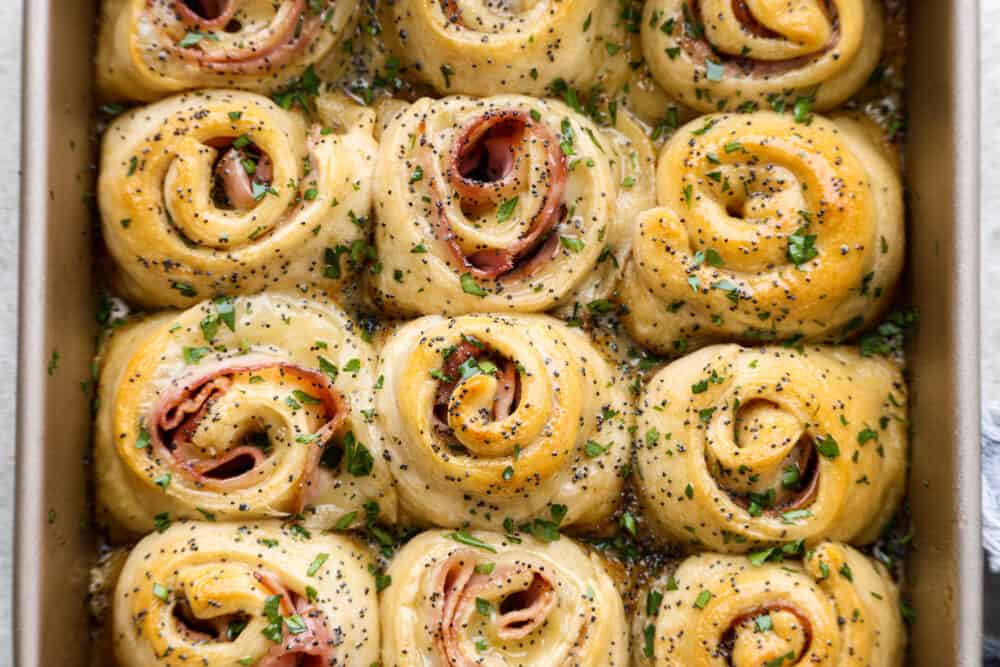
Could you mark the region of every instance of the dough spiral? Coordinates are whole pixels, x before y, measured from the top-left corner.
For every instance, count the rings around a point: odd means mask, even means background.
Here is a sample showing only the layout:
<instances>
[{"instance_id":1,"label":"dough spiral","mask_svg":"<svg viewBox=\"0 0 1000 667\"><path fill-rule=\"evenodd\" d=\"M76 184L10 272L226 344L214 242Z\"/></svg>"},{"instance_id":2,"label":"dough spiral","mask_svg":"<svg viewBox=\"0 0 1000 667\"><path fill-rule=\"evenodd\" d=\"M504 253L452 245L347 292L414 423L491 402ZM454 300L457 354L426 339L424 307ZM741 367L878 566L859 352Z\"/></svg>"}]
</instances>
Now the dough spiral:
<instances>
[{"instance_id":1,"label":"dough spiral","mask_svg":"<svg viewBox=\"0 0 1000 667\"><path fill-rule=\"evenodd\" d=\"M383 308L406 314L455 314L496 311L538 312L575 299L587 303L609 296L629 246L628 228L634 215L652 204L651 145L624 110L617 116L622 131L601 129L560 102L516 96L498 96L478 100L462 97L420 100L398 113L383 134L376 174L376 244L384 268L374 279L376 298Z\"/></svg>"},{"instance_id":2,"label":"dough spiral","mask_svg":"<svg viewBox=\"0 0 1000 667\"><path fill-rule=\"evenodd\" d=\"M803 561L757 562L745 557L705 554L686 559L673 574L655 583L640 605L641 612L633 620L633 653L636 667L758 667L768 665L899 667L903 664L905 633L899 609L898 590L882 566L846 545L826 542L806 554Z\"/></svg>"},{"instance_id":3,"label":"dough spiral","mask_svg":"<svg viewBox=\"0 0 1000 667\"><path fill-rule=\"evenodd\" d=\"M126 298L148 306L188 306L218 294L253 293L268 288L320 285L325 289L341 284L349 272L351 248L365 246L366 221L371 205L372 157L378 148L373 138L374 113L339 103L335 96L321 98L317 109L323 122L309 125L301 113L283 110L267 98L239 91L203 91L178 96L121 115L109 127L103 140L99 195L104 237L117 268L117 285Z\"/></svg>"},{"instance_id":4,"label":"dough spiral","mask_svg":"<svg viewBox=\"0 0 1000 667\"><path fill-rule=\"evenodd\" d=\"M499 93L514 93L543 97L556 81L584 90L595 88L614 91L620 87L628 71L630 34L620 16L622 9L620 3L597 0L519 0L498 2L494 0L388 0L383 7L383 23L389 43L419 78L443 94L489 95Z\"/></svg>"},{"instance_id":5,"label":"dough spiral","mask_svg":"<svg viewBox=\"0 0 1000 667\"><path fill-rule=\"evenodd\" d=\"M641 399L639 421L638 488L651 522L663 535L696 547L726 552L743 552L757 546L805 540L810 545L823 538L859 544L873 542L897 509L904 492L907 456L907 390L897 364L883 358L863 358L854 350L841 347L809 347L800 352L778 347L751 349L730 345L706 348L670 364L652 379Z\"/></svg>"},{"instance_id":6,"label":"dough spiral","mask_svg":"<svg viewBox=\"0 0 1000 667\"><path fill-rule=\"evenodd\" d=\"M334 307L277 293L245 298L209 301L182 313L162 313L119 329L110 340L102 361L96 435L98 511L117 533L140 535L171 520L209 517L225 521L304 514L308 525L344 528L364 522L363 502L378 501L385 521L395 517L395 497L371 413L376 361L372 349L354 333L352 321Z\"/></svg>"},{"instance_id":7,"label":"dough spiral","mask_svg":"<svg viewBox=\"0 0 1000 667\"><path fill-rule=\"evenodd\" d=\"M97 56L97 88L106 99L153 101L171 93L205 87L234 88L266 93L284 89L327 56L335 52L352 33L359 0L104 0Z\"/></svg>"},{"instance_id":8,"label":"dough spiral","mask_svg":"<svg viewBox=\"0 0 1000 667\"><path fill-rule=\"evenodd\" d=\"M386 380L376 399L378 422L385 435L403 512L422 524L498 529L506 519L519 523L540 517L548 518L552 506L562 505L564 526L593 526L613 512L622 485L621 468L628 460L629 426L633 421L625 382L583 334L548 316L475 315L449 319L431 315L401 326L383 346L379 371Z\"/></svg>"},{"instance_id":9,"label":"dough spiral","mask_svg":"<svg viewBox=\"0 0 1000 667\"><path fill-rule=\"evenodd\" d=\"M805 98L813 109L824 111L841 105L864 85L880 60L884 35L884 11L880 0L722 0L652 0L645 5L641 39L644 56L659 84L680 102L703 112L735 109L749 103L755 108L790 106Z\"/></svg>"},{"instance_id":10,"label":"dough spiral","mask_svg":"<svg viewBox=\"0 0 1000 667\"><path fill-rule=\"evenodd\" d=\"M145 538L134 547L120 574L113 600L113 644L118 663L123 667L254 664L260 667L282 667L295 664L352 666L376 664L380 639L375 581L367 568L371 559L365 548L346 537L315 533L307 535L273 520L252 524L184 523Z\"/></svg>"},{"instance_id":11,"label":"dough spiral","mask_svg":"<svg viewBox=\"0 0 1000 667\"><path fill-rule=\"evenodd\" d=\"M489 532L457 533L434 531L420 534L397 553L388 571L394 583L383 593L381 616L384 636L382 662L385 667L467 667L484 663L491 666L542 665L549 667L625 667L628 663L628 636L622 601L598 556L589 553L566 537L545 544L525 535L513 538Z\"/></svg>"},{"instance_id":12,"label":"dough spiral","mask_svg":"<svg viewBox=\"0 0 1000 667\"><path fill-rule=\"evenodd\" d=\"M711 115L696 120L679 129L663 148L657 168L658 207L640 214L634 233L634 252L619 289L621 301L629 307L624 323L639 342L664 354L677 354L715 341L755 342L780 340L835 341L849 338L877 319L889 305L905 256L903 208L900 180L888 156L879 150L865 121L842 116L834 122L814 115L808 124L795 122L790 116L763 112L745 115Z\"/></svg>"}]
</instances>

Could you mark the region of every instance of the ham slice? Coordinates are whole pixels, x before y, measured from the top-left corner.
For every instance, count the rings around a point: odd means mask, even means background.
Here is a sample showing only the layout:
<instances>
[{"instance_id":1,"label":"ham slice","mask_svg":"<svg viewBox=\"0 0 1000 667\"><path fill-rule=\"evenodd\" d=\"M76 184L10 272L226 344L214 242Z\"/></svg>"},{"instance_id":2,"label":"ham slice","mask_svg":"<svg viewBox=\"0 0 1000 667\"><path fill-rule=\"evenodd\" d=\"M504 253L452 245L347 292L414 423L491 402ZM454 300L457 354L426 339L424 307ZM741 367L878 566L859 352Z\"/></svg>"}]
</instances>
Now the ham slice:
<instances>
[{"instance_id":1,"label":"ham slice","mask_svg":"<svg viewBox=\"0 0 1000 667\"><path fill-rule=\"evenodd\" d=\"M227 197L231 205L236 208L245 210L255 207L256 201L253 192L251 179L242 163L242 154L236 149L230 148L219 161L216 170L216 175L222 182Z\"/></svg>"},{"instance_id":2,"label":"ham slice","mask_svg":"<svg viewBox=\"0 0 1000 667\"><path fill-rule=\"evenodd\" d=\"M440 630L436 642L439 653L452 667L473 667L478 663L464 654L461 649L460 635L469 614L475 613L475 600L492 590L501 588L513 577L532 575L531 583L525 590L512 594L517 596L517 607L507 611L500 610L494 620L499 638L506 640L524 639L546 622L559 601L554 587L544 571L527 563L497 566L490 574L476 574L474 569L479 557L473 552L464 550L455 553L439 567L435 577L433 590L440 595Z\"/></svg>"},{"instance_id":3,"label":"ham slice","mask_svg":"<svg viewBox=\"0 0 1000 667\"><path fill-rule=\"evenodd\" d=\"M348 407L328 376L323 373L266 357L258 356L227 360L179 383L163 396L155 406L149 420L153 449L162 459L172 462L179 471L200 485L221 491L243 488L254 479L254 472L267 458L260 448L246 445L227 448L220 456L207 457L191 441L214 401L231 389L233 375L267 369L279 369L291 386L305 387L322 402L326 421L316 433L315 441L306 445L309 455L301 481L297 511L301 511L314 480L325 444L338 433L346 419ZM233 476L225 477L226 466L244 457L251 459L239 467L247 471Z\"/></svg>"},{"instance_id":4,"label":"ham slice","mask_svg":"<svg viewBox=\"0 0 1000 667\"><path fill-rule=\"evenodd\" d=\"M464 23L461 16L461 10L458 4L457 0L440 0L443 13L444 13L450 23L457 26L465 27Z\"/></svg>"},{"instance_id":5,"label":"ham slice","mask_svg":"<svg viewBox=\"0 0 1000 667\"><path fill-rule=\"evenodd\" d=\"M284 0L292 6L285 13L280 22L273 24L261 33L265 39L245 39L246 47L203 50L201 41L189 48L178 48L181 56L214 71L241 74L285 66L296 56L305 51L323 28L323 14L308 14L306 0ZM175 0L175 9L181 21L190 27L205 31L222 30L236 14L236 0L203 0L201 5L207 15L219 12L214 18L207 18L192 10L185 0Z\"/></svg>"},{"instance_id":6,"label":"ham slice","mask_svg":"<svg viewBox=\"0 0 1000 667\"><path fill-rule=\"evenodd\" d=\"M489 359L495 362L498 368L498 385L493 404L493 419L499 421L509 417L520 396L520 380L515 363L505 358L497 358L496 353L482 345L478 346L471 342L464 340L450 352L443 362L442 373L446 379L439 382L434 405L435 429L443 435L451 436L451 430L447 423L447 411L451 396L461 380L461 367L468 359L477 357Z\"/></svg>"},{"instance_id":7,"label":"ham slice","mask_svg":"<svg viewBox=\"0 0 1000 667\"><path fill-rule=\"evenodd\" d=\"M759 22L748 7L745 0L733 0L732 7L734 15L744 29L756 36L767 39L781 39L781 35L771 30Z\"/></svg>"},{"instance_id":8,"label":"ham slice","mask_svg":"<svg viewBox=\"0 0 1000 667\"><path fill-rule=\"evenodd\" d=\"M499 420L506 419L511 413L513 408L519 397L520 389L519 377L515 364L505 358L500 366L499 386L494 401L494 419Z\"/></svg>"},{"instance_id":9,"label":"ham slice","mask_svg":"<svg viewBox=\"0 0 1000 667\"><path fill-rule=\"evenodd\" d=\"M253 177L248 173L243 163L247 154L235 148L229 148L218 162L215 172L221 182L227 198L232 206L238 209L247 210L254 208L257 202L253 188L253 184L267 185L271 183L273 169L270 159L267 155L263 155L259 158Z\"/></svg>"},{"instance_id":10,"label":"ham slice","mask_svg":"<svg viewBox=\"0 0 1000 667\"><path fill-rule=\"evenodd\" d=\"M184 23L205 31L223 29L235 15L236 9L236 0L174 0L174 7L177 14ZM197 4L201 11L196 11L192 8L191 4Z\"/></svg>"},{"instance_id":11,"label":"ham slice","mask_svg":"<svg viewBox=\"0 0 1000 667\"><path fill-rule=\"evenodd\" d=\"M527 233L509 248L484 249L467 256L459 243L451 223L443 198L439 194L437 203L438 217L435 227L436 238L445 242L457 263L476 278L494 280L514 271L520 262L532 255L544 255L537 252L540 246L554 254L558 247L544 242L561 218L568 171L565 156L556 138L545 124L536 121L520 109L485 113L465 129L455 143L451 155L447 181L458 195L464 210L477 210L488 204L500 205L499 196L516 176L516 164L524 157L527 135L534 136L546 150L547 183L538 185L546 188L543 202L530 221Z\"/></svg>"},{"instance_id":12,"label":"ham slice","mask_svg":"<svg viewBox=\"0 0 1000 667\"><path fill-rule=\"evenodd\" d=\"M832 3L829 5L831 22L834 26L830 39L822 50L814 54L781 60L769 61L759 60L746 56L736 56L720 53L710 44L704 35L695 38L689 36L686 30L681 40L682 49L696 62L702 64L709 58L720 60L726 67L734 72L759 78L771 77L806 65L834 49L840 40L840 30L836 8ZM733 11L743 30L757 37L768 39L782 39L781 35L769 29L756 19L744 0L733 0ZM696 24L702 23L700 2L691 1L689 5ZM824 3L819 4L826 9Z\"/></svg>"},{"instance_id":13,"label":"ham slice","mask_svg":"<svg viewBox=\"0 0 1000 667\"><path fill-rule=\"evenodd\" d=\"M799 489L790 497L785 497L784 489L779 490L777 504L784 511L802 509L812 504L818 492L819 481L818 460L818 454L812 442L808 440L800 442L796 448L789 456L798 466L801 473L805 476L806 482L805 486Z\"/></svg>"},{"instance_id":14,"label":"ham slice","mask_svg":"<svg viewBox=\"0 0 1000 667\"><path fill-rule=\"evenodd\" d=\"M450 397L460 380L460 367L468 360L484 350L469 341L463 340L448 355L444 360L442 372L447 379L440 382L436 396L436 406L447 408Z\"/></svg>"},{"instance_id":15,"label":"ham slice","mask_svg":"<svg viewBox=\"0 0 1000 667\"><path fill-rule=\"evenodd\" d=\"M544 623L559 601L551 583L536 570L531 585L520 594L520 600L524 606L499 614L496 619L497 633L500 638L506 640L524 639ZM471 582L465 599L465 603L474 602L476 595L494 584L498 577L505 577L510 575L514 568L505 568L499 576L495 571L489 578L481 574L479 580Z\"/></svg>"},{"instance_id":16,"label":"ham slice","mask_svg":"<svg viewBox=\"0 0 1000 667\"><path fill-rule=\"evenodd\" d=\"M438 569L433 590L441 595L442 607L439 620L440 630L436 639L436 645L439 653L452 667L474 667L474 663L467 658L460 650L456 614L456 610L469 580L473 575L477 557L470 551L459 551L452 556Z\"/></svg>"},{"instance_id":17,"label":"ham slice","mask_svg":"<svg viewBox=\"0 0 1000 667\"><path fill-rule=\"evenodd\" d=\"M306 627L305 631L297 634L291 634L283 624L283 634L281 642L274 645L264 657L257 663L259 667L326 667L333 663L334 653L334 641L327 625L325 614L306 599L296 594L283 585L277 576L268 572L259 572L254 575L273 595L281 595L281 611L284 616L297 615L303 620Z\"/></svg>"}]
</instances>

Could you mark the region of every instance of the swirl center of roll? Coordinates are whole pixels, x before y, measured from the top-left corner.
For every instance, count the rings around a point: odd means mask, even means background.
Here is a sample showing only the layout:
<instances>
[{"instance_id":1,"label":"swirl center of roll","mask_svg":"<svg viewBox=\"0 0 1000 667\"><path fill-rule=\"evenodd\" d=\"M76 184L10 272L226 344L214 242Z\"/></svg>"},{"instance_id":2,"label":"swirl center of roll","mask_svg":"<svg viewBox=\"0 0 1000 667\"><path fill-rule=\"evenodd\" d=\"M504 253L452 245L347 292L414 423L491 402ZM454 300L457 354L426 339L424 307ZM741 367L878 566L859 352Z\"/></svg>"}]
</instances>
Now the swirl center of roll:
<instances>
[{"instance_id":1,"label":"swirl center of roll","mask_svg":"<svg viewBox=\"0 0 1000 667\"><path fill-rule=\"evenodd\" d=\"M686 32L685 47L704 58L714 54L740 65L769 68L792 65L780 62L815 56L825 51L835 43L838 30L836 8L825 0L799 0L790 3L784 0L694 0L685 9L690 20L685 27ZM703 29L705 41L697 38Z\"/></svg>"},{"instance_id":2,"label":"swirl center of roll","mask_svg":"<svg viewBox=\"0 0 1000 667\"><path fill-rule=\"evenodd\" d=\"M241 74L285 65L312 43L320 32L333 4L333 0L322 0L315 2L304 0L286 0L274 3L254 2L241 2L237 0L174 0L172 4L173 13L179 22L171 32L177 52L182 58L218 72Z\"/></svg>"},{"instance_id":3,"label":"swirl center of roll","mask_svg":"<svg viewBox=\"0 0 1000 667\"><path fill-rule=\"evenodd\" d=\"M260 607L264 602L265 597L260 591L258 582L247 569L234 567L221 568L216 565L207 564L187 567L181 572L177 588L174 593L172 614L177 631L191 643L234 641L243 632L251 617L248 611Z\"/></svg>"},{"instance_id":4,"label":"swirl center of roll","mask_svg":"<svg viewBox=\"0 0 1000 667\"><path fill-rule=\"evenodd\" d=\"M509 592L499 601L496 622L497 635L504 639L517 639L528 635L543 623L557 602L557 596L550 582L537 572L518 570L515 574L508 575L503 582Z\"/></svg>"},{"instance_id":5,"label":"swirl center of roll","mask_svg":"<svg viewBox=\"0 0 1000 667\"><path fill-rule=\"evenodd\" d=\"M773 664L794 665L809 651L812 635L810 621L791 606L771 605L735 619L723 636L719 646L720 652L731 667L756 667Z\"/></svg>"},{"instance_id":6,"label":"swirl center of roll","mask_svg":"<svg viewBox=\"0 0 1000 667\"><path fill-rule=\"evenodd\" d=\"M873 198L869 197L863 165L839 146L840 134L836 127L818 119L808 127L785 116L764 112L746 117L716 116L692 125L691 140L668 143L666 159L682 161L679 174L661 170L659 177L664 209L654 209L640 219L640 234L634 251L643 259L637 270L661 298L685 298L693 291L695 307L704 315L719 316L712 326L729 329L733 335L767 340L787 334L767 330L793 318L800 323L821 322L833 307L851 302L858 292L853 276L861 280L873 260L874 241L865 231L875 214Z\"/></svg>"},{"instance_id":7,"label":"swirl center of roll","mask_svg":"<svg viewBox=\"0 0 1000 667\"><path fill-rule=\"evenodd\" d=\"M231 15L235 9L236 0L175 0L175 8L182 19L191 20L200 24L212 24L222 17Z\"/></svg>"},{"instance_id":8,"label":"swirl center of roll","mask_svg":"<svg viewBox=\"0 0 1000 667\"><path fill-rule=\"evenodd\" d=\"M454 206L448 201L438 201L439 218L436 228L438 238L447 243L455 261L477 278L496 279L518 269L530 271L534 264L549 258L558 250L558 236L552 232L565 214L563 202L567 176L566 160L557 140L544 124L520 110L505 110L484 114L463 129L453 144L447 169L447 183L453 192Z\"/></svg>"},{"instance_id":9,"label":"swirl center of roll","mask_svg":"<svg viewBox=\"0 0 1000 667\"><path fill-rule=\"evenodd\" d=\"M709 245L719 253L725 266L738 268L744 272L760 272L786 263L787 238L805 224L799 212L817 210L816 202L805 196L814 186L808 161L780 147L763 144L751 145L749 137L740 142L725 142L708 147L697 178L691 179L700 195L700 202L688 228L692 240L702 252ZM713 230L712 239L707 239L698 231L707 227ZM763 168L757 162L764 155L769 163ZM724 244L716 239L727 239Z\"/></svg>"},{"instance_id":10,"label":"swirl center of roll","mask_svg":"<svg viewBox=\"0 0 1000 667\"><path fill-rule=\"evenodd\" d=\"M446 351L434 407L437 429L443 437L479 456L497 457L509 455L513 449L513 443L502 436L502 422L510 419L521 403L522 381L515 362L471 336L465 336L460 343Z\"/></svg>"},{"instance_id":11,"label":"swirl center of roll","mask_svg":"<svg viewBox=\"0 0 1000 667\"><path fill-rule=\"evenodd\" d=\"M249 655L260 654L262 665L288 665L329 664L334 645L324 614L305 596L285 585L279 576L239 560L229 560L215 553L214 559L185 563L182 568L175 563L172 572L152 572L151 576L159 587L153 590L159 612L145 615L144 623L159 625L154 635L162 640L178 639L188 646L210 652L228 644L236 644ZM164 637L162 620L170 630ZM262 643L261 634L269 641ZM321 657L323 662L310 662Z\"/></svg>"},{"instance_id":12,"label":"swirl center of roll","mask_svg":"<svg viewBox=\"0 0 1000 667\"><path fill-rule=\"evenodd\" d=\"M537 7L545 5L543 0L490 0L486 2L465 0L439 0L441 9L451 25L460 28L474 30L478 32L493 33L502 31L510 21L516 20L520 23L525 20L525 14L529 14Z\"/></svg>"},{"instance_id":13,"label":"swirl center of roll","mask_svg":"<svg viewBox=\"0 0 1000 667\"><path fill-rule=\"evenodd\" d=\"M155 451L175 469L199 487L222 491L247 488L262 481L266 476L265 463L294 447L307 448L303 484L315 469L327 444L337 433L346 416L346 406L326 376L306 369L275 362L245 360L225 363L182 383L161 400L150 417ZM283 387L284 400L275 400L275 387Z\"/></svg>"},{"instance_id":14,"label":"swirl center of roll","mask_svg":"<svg viewBox=\"0 0 1000 667\"><path fill-rule=\"evenodd\" d=\"M157 168L163 170L162 187L166 226L181 238L186 248L202 249L235 250L245 243L259 242L305 204L299 202L301 188L317 187L317 161L312 152L316 144L312 137L308 140L309 155L302 159L307 176L300 182L295 181L289 168L296 157L271 135L256 132L247 110L241 119L230 123L218 116L207 118L200 129L201 138L189 134L178 141L174 150L157 155Z\"/></svg>"},{"instance_id":15,"label":"swirl center of roll","mask_svg":"<svg viewBox=\"0 0 1000 667\"><path fill-rule=\"evenodd\" d=\"M220 137L204 142L219 151L213 167L214 180L212 191L212 199L216 206L222 209L233 209L245 211L255 208L259 202L270 191L273 178L273 164L268 154L255 144L244 137Z\"/></svg>"},{"instance_id":16,"label":"swirl center of roll","mask_svg":"<svg viewBox=\"0 0 1000 667\"><path fill-rule=\"evenodd\" d=\"M489 574L479 573L476 568L478 557L470 552L461 552L454 555L442 565L436 577L443 601L440 617L442 631L438 646L450 665L472 665L469 657L478 654L472 645L477 637L491 645L501 647L507 642L520 642L541 629L558 606L559 600L555 587L543 569L526 563L497 564Z\"/></svg>"},{"instance_id":17,"label":"swirl center of roll","mask_svg":"<svg viewBox=\"0 0 1000 667\"><path fill-rule=\"evenodd\" d=\"M719 422L711 430L707 455L720 485L740 504L760 511L795 508L807 505L815 495L818 483L816 450L803 422L795 415L776 403L765 399L754 399L740 405L732 425Z\"/></svg>"}]
</instances>

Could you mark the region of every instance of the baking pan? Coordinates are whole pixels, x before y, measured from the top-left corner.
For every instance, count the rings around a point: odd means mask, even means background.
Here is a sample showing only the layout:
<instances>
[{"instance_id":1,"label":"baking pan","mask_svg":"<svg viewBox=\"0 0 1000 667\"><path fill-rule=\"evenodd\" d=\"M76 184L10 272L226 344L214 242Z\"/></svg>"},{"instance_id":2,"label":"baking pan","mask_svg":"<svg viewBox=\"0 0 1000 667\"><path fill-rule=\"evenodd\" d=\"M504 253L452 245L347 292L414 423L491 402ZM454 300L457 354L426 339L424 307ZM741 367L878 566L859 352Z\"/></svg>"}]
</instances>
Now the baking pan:
<instances>
[{"instance_id":1,"label":"baking pan","mask_svg":"<svg viewBox=\"0 0 1000 667\"><path fill-rule=\"evenodd\" d=\"M80 385L89 382L96 334L93 218L87 201L93 185L91 135L95 0L33 0L25 3L25 74L21 245L20 332L15 583L15 663L21 667L88 665L89 631L86 603L88 568L94 557L95 541L87 522L88 454L90 443L90 398ZM910 663L918 667L978 666L982 641L979 467L978 264L978 6L971 0L913 0L910 4L909 101L909 146L907 164L910 278L901 299L920 309L922 325L912 344L912 415L915 423L910 503L916 526L915 547L908 562L908 590L917 615L911 634Z\"/></svg>"}]
</instances>

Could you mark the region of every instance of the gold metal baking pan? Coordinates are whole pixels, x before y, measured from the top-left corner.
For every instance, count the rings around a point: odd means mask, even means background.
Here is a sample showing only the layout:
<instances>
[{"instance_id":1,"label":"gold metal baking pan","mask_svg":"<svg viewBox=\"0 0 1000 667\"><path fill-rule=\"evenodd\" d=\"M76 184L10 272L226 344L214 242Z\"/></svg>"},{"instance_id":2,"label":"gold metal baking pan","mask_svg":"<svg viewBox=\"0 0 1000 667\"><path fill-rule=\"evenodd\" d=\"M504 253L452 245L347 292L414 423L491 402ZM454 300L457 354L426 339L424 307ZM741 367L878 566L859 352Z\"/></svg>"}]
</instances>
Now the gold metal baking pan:
<instances>
[{"instance_id":1,"label":"gold metal baking pan","mask_svg":"<svg viewBox=\"0 0 1000 667\"><path fill-rule=\"evenodd\" d=\"M89 629L85 595L96 543L87 523L88 453L90 445L90 404L80 384L89 380L96 329L93 219L86 199L92 186L91 112L96 1L92 0L32 0L26 3L20 352L18 411L15 615L15 663L21 667L88 665ZM978 327L978 11L973 0L913 0L910 4L908 199L909 213L909 279L902 299L920 308L922 325L912 345L912 413L915 423L910 503L916 523L915 548L908 563L909 589L918 614L910 639L911 664L919 667L978 666L981 647L981 579L979 474ZM58 351L58 368L50 373L47 366Z\"/></svg>"}]
</instances>

